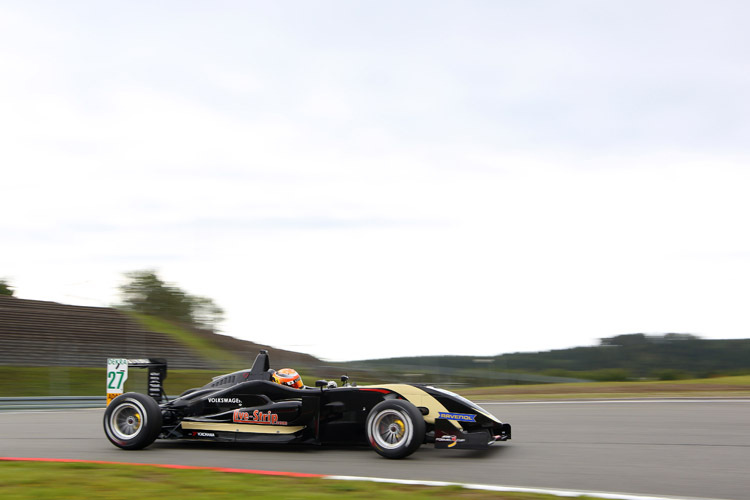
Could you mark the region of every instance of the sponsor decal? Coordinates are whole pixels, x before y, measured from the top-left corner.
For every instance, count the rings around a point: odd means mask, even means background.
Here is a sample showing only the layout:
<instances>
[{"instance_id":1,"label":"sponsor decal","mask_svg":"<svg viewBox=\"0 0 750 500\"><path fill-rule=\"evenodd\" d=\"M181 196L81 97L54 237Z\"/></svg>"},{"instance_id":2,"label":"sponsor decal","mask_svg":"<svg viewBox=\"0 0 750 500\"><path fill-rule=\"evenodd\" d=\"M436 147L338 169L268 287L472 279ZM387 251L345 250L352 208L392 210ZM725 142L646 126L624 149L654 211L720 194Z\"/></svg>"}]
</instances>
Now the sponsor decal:
<instances>
[{"instance_id":1,"label":"sponsor decal","mask_svg":"<svg viewBox=\"0 0 750 500\"><path fill-rule=\"evenodd\" d=\"M242 401L238 398L223 398L219 397L221 398L208 398L208 402L210 403L219 404L225 403L242 404Z\"/></svg>"},{"instance_id":2,"label":"sponsor decal","mask_svg":"<svg viewBox=\"0 0 750 500\"><path fill-rule=\"evenodd\" d=\"M128 377L128 364L126 359L114 358L107 358L107 384L106 388L107 396L107 405L109 405L113 399L124 393L124 384Z\"/></svg>"},{"instance_id":3,"label":"sponsor decal","mask_svg":"<svg viewBox=\"0 0 750 500\"><path fill-rule=\"evenodd\" d=\"M193 437L201 437L214 438L215 434L211 432L195 431L194 431L189 434Z\"/></svg>"},{"instance_id":4,"label":"sponsor decal","mask_svg":"<svg viewBox=\"0 0 750 500\"><path fill-rule=\"evenodd\" d=\"M450 412L440 412L438 418L443 419L458 421L471 422L475 422L476 414L448 413Z\"/></svg>"},{"instance_id":5,"label":"sponsor decal","mask_svg":"<svg viewBox=\"0 0 750 500\"><path fill-rule=\"evenodd\" d=\"M456 437L458 436L452 435L444 435L436 438L436 442L450 442L449 446L448 444L448 448L455 447L458 443L465 442L465 439L461 438Z\"/></svg>"},{"instance_id":6,"label":"sponsor decal","mask_svg":"<svg viewBox=\"0 0 750 500\"><path fill-rule=\"evenodd\" d=\"M259 410L254 410L251 414L249 411L235 410L233 413L233 421L236 423L263 424L276 425L287 425L287 421L280 421L278 414L271 412L272 411L263 412Z\"/></svg>"}]
</instances>

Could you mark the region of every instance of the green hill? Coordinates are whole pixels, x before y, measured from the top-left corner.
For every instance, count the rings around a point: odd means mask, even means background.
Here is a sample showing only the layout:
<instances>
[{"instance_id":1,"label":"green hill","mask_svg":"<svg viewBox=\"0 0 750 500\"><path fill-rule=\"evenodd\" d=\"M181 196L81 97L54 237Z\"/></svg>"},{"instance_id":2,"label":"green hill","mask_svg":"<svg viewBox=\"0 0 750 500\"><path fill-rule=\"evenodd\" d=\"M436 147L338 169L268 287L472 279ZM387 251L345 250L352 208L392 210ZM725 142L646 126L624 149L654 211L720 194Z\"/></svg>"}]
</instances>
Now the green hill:
<instances>
[{"instance_id":1,"label":"green hill","mask_svg":"<svg viewBox=\"0 0 750 500\"><path fill-rule=\"evenodd\" d=\"M647 378L667 380L750 373L750 339L711 340L685 334L668 334L661 336L650 336L643 334L629 334L600 340L600 345L529 353L512 353L480 358L473 356L439 356L407 357L358 361L358 366L372 370L406 370L433 375L438 374L451 374L456 377L469 376L485 377L498 383L503 381L534 382L534 377L552 377L548 381L566 378L608 381ZM545 381L537 378L538 383Z\"/></svg>"},{"instance_id":2,"label":"green hill","mask_svg":"<svg viewBox=\"0 0 750 500\"><path fill-rule=\"evenodd\" d=\"M310 355L289 351L181 325L151 316L122 311L111 308L76 306L51 302L20 299L0 294L0 396L99 395L104 393L106 365L106 358L167 358L170 371L164 385L170 394L178 394L187 388L206 383L212 376L251 366L259 349L267 349L275 366L293 366L303 374L316 373L321 362ZM145 387L145 371L134 370L127 384L136 389Z\"/></svg>"},{"instance_id":3,"label":"green hill","mask_svg":"<svg viewBox=\"0 0 750 500\"><path fill-rule=\"evenodd\" d=\"M122 311L113 308L77 306L44 301L29 300L0 295L0 366L55 366L104 367L108 357L146 358L152 357L167 358L170 368L221 370L239 369L251 364L259 349L268 349L275 364L305 367L319 365L320 361L309 355L272 347L174 323L151 316Z\"/></svg>"}]
</instances>

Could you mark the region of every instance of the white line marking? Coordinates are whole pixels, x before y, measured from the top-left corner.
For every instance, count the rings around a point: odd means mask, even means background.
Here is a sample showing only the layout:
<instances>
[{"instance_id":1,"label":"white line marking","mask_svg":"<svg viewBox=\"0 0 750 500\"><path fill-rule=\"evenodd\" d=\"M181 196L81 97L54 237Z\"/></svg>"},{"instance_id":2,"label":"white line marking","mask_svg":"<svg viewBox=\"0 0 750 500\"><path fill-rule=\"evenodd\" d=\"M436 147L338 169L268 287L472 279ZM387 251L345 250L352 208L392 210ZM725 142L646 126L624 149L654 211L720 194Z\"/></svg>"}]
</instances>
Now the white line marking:
<instances>
[{"instance_id":1,"label":"white line marking","mask_svg":"<svg viewBox=\"0 0 750 500\"><path fill-rule=\"evenodd\" d=\"M323 476L323 479L357 481L429 486L460 486L467 489L502 492L515 492L545 494L566 497L590 496L614 500L719 500L717 499L701 499L693 497L659 496L621 493L601 492L582 490L578 491L559 489L502 486L435 481L408 480L384 478L349 476Z\"/></svg>"}]
</instances>

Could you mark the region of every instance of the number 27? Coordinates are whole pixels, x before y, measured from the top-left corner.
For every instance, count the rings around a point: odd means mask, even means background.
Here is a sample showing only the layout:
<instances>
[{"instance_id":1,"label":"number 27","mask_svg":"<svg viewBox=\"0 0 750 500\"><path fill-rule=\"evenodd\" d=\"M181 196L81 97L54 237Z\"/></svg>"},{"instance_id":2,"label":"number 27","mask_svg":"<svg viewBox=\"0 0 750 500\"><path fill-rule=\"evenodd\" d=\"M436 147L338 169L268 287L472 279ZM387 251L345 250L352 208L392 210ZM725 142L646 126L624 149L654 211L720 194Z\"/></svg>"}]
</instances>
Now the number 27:
<instances>
[{"instance_id":1,"label":"number 27","mask_svg":"<svg viewBox=\"0 0 750 500\"><path fill-rule=\"evenodd\" d=\"M109 382L107 387L110 389L117 389L121 388L124 375L123 371L113 372L108 373ZM115 386L114 384L117 377L119 374L119 378Z\"/></svg>"}]
</instances>

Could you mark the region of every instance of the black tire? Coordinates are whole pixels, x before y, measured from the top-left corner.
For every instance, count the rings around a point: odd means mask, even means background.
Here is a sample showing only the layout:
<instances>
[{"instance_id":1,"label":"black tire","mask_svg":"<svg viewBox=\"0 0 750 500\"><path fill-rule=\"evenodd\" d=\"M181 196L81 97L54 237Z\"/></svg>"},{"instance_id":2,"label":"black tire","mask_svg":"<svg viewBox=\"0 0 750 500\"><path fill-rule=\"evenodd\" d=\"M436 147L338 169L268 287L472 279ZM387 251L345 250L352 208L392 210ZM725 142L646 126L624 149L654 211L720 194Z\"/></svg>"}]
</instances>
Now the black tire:
<instances>
[{"instance_id":1,"label":"black tire","mask_svg":"<svg viewBox=\"0 0 750 500\"><path fill-rule=\"evenodd\" d=\"M366 428L369 443L377 453L384 457L392 459L399 459L410 455L416 451L424 441L425 435L425 423L424 418L418 409L411 403L401 400L386 400L377 404L370 412L367 419Z\"/></svg>"},{"instance_id":2,"label":"black tire","mask_svg":"<svg viewBox=\"0 0 750 500\"><path fill-rule=\"evenodd\" d=\"M156 401L149 396L137 393L125 393L114 399L105 410L103 423L106 436L114 445L127 450L143 449L153 443L160 433L162 424L162 413Z\"/></svg>"}]
</instances>

